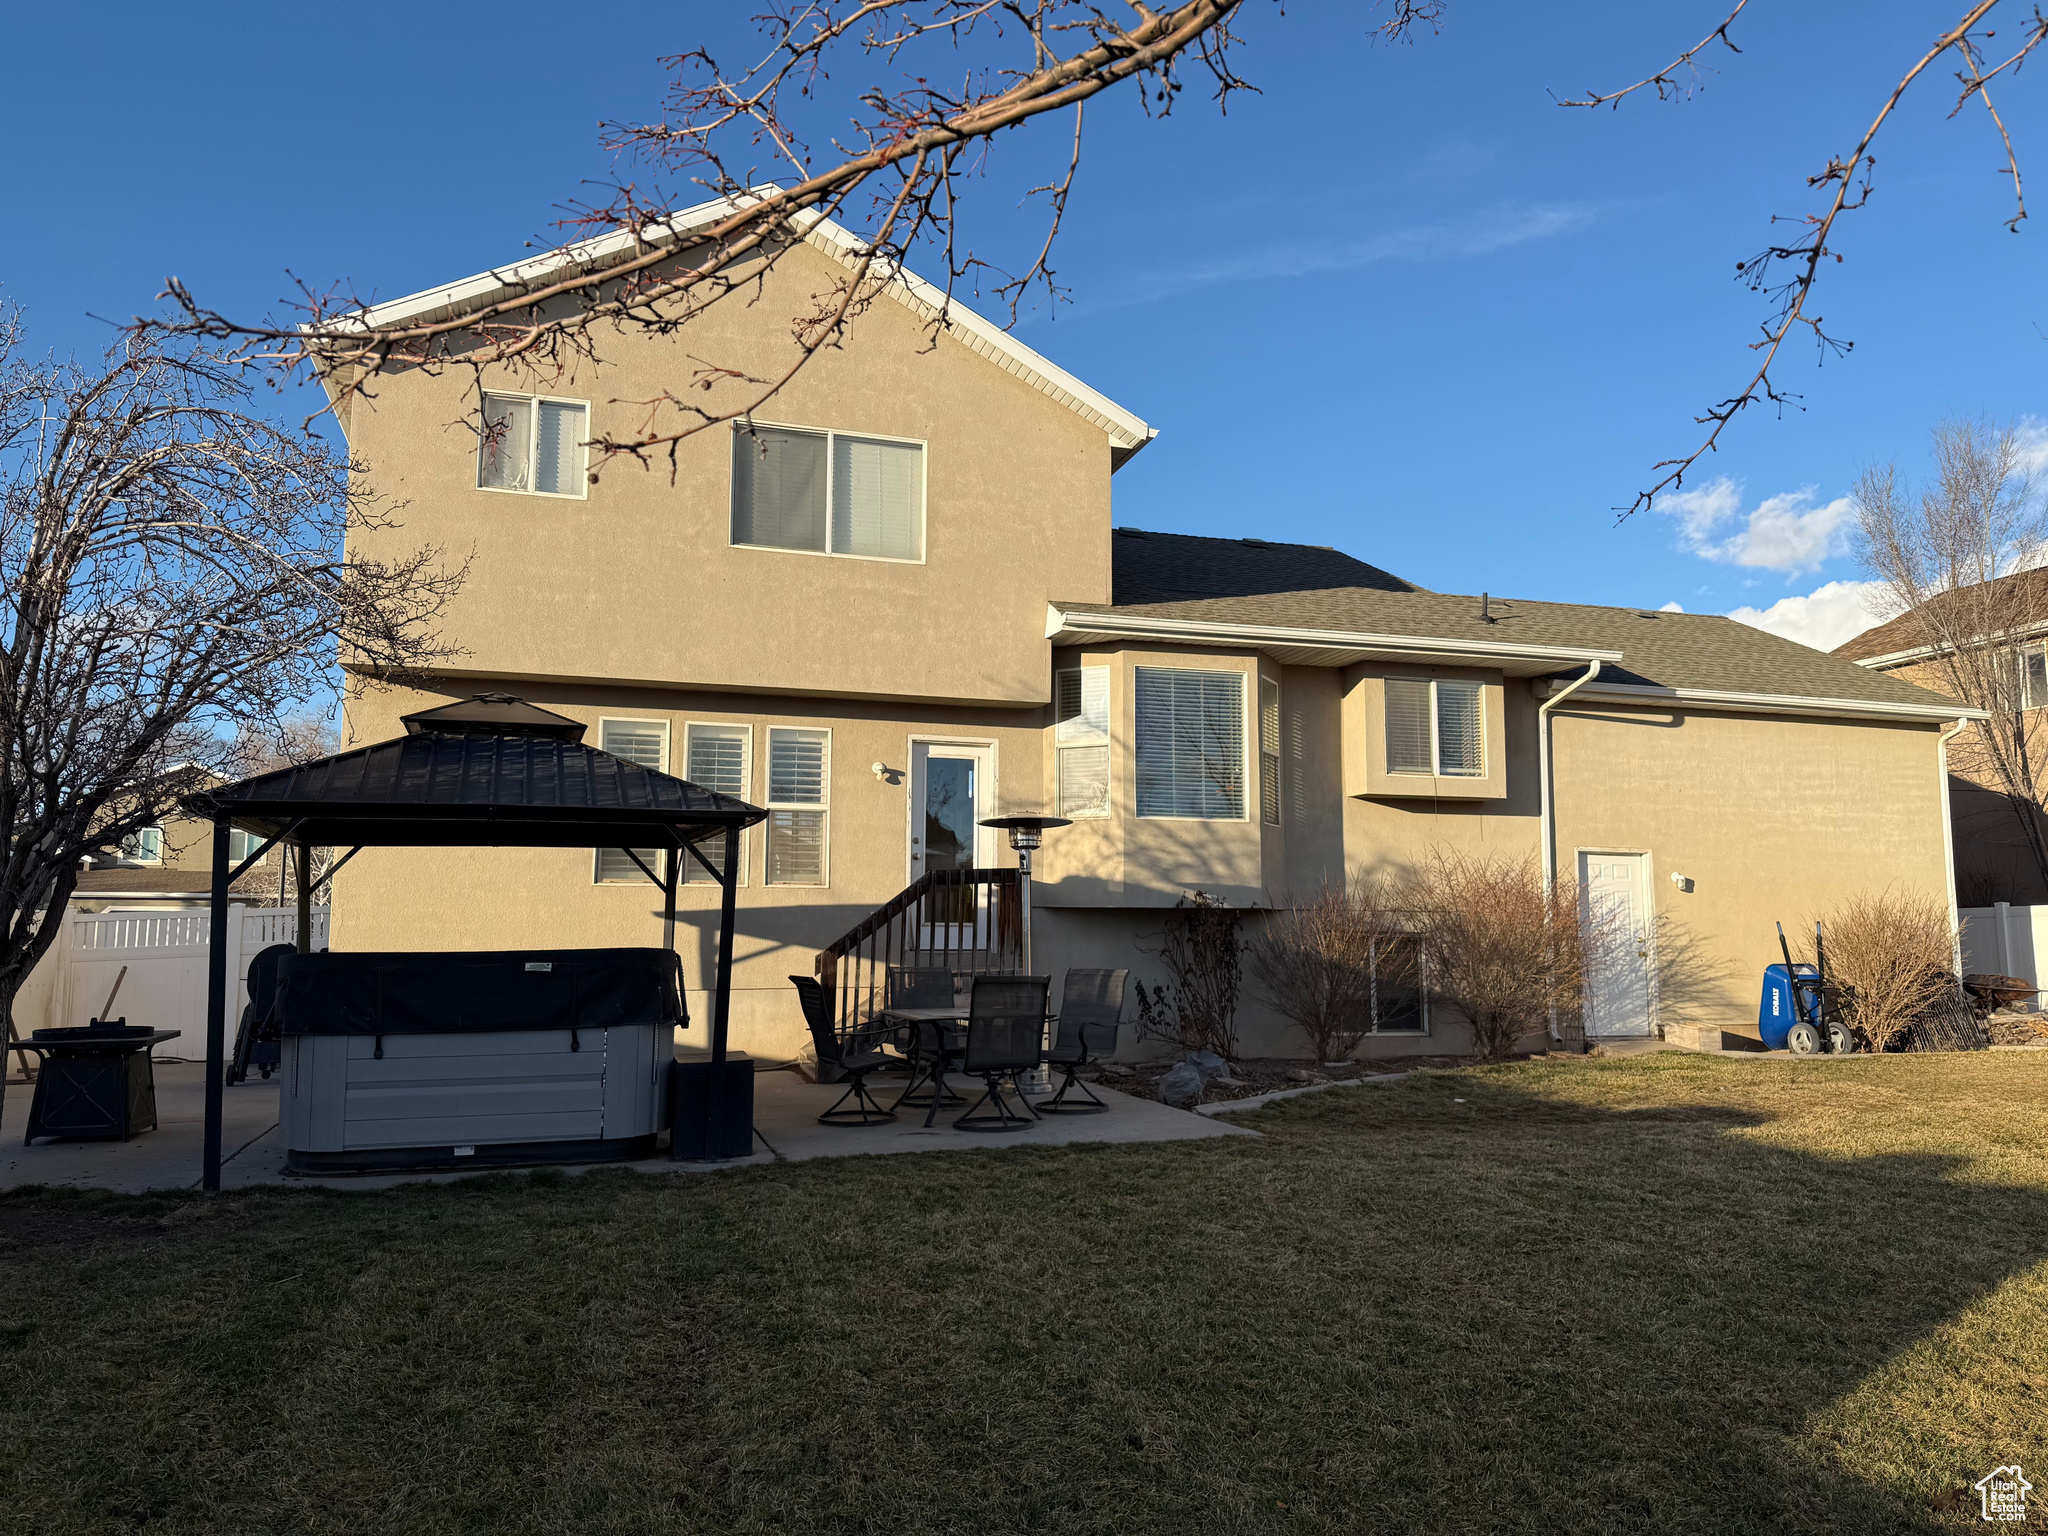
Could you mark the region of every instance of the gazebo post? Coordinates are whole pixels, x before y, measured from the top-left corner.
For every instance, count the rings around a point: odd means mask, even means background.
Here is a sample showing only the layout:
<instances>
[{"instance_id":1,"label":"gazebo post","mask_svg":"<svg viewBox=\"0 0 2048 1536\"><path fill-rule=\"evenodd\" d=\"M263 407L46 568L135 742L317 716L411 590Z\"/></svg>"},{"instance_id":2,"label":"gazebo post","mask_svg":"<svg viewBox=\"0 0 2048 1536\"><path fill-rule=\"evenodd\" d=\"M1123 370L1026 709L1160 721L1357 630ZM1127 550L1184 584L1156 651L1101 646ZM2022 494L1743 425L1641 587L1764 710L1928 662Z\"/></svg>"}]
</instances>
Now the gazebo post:
<instances>
[{"instance_id":1,"label":"gazebo post","mask_svg":"<svg viewBox=\"0 0 2048 1536\"><path fill-rule=\"evenodd\" d=\"M202 1189L215 1192L220 1188L221 1170L227 969L228 882L231 870L229 824L225 819L213 820L206 1037L206 1077L204 1087L204 1137Z\"/></svg>"},{"instance_id":2,"label":"gazebo post","mask_svg":"<svg viewBox=\"0 0 2048 1536\"><path fill-rule=\"evenodd\" d=\"M716 1067L726 1062L734 935L740 839L735 828L728 828L725 837L718 953L718 969L713 1000L712 1039L712 1060ZM722 1074L713 1071L714 1092L722 1092Z\"/></svg>"},{"instance_id":3,"label":"gazebo post","mask_svg":"<svg viewBox=\"0 0 2048 1536\"><path fill-rule=\"evenodd\" d=\"M310 863L310 847L302 844L296 848L297 884L296 927L296 951L301 954L312 954L311 916L312 894ZM295 851L287 844L287 855Z\"/></svg>"},{"instance_id":4,"label":"gazebo post","mask_svg":"<svg viewBox=\"0 0 2048 1536\"><path fill-rule=\"evenodd\" d=\"M664 947L672 952L676 947L676 898L682 851L678 848L672 847L666 850L663 885L664 907Z\"/></svg>"}]
</instances>

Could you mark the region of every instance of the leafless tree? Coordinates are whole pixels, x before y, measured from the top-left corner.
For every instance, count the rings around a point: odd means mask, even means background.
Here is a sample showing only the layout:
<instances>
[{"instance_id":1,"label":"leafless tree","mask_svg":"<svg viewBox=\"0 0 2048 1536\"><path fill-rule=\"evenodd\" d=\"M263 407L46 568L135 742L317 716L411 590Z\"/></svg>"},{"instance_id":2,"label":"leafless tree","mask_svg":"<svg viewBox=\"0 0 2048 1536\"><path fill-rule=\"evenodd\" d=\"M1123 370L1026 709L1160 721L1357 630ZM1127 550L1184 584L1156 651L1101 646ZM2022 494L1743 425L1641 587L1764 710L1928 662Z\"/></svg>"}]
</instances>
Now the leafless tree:
<instances>
[{"instance_id":1,"label":"leafless tree","mask_svg":"<svg viewBox=\"0 0 2048 1536\"><path fill-rule=\"evenodd\" d=\"M0 1019L9 1023L14 995L56 935L84 858L107 854L172 808L179 795L246 768L251 735L270 734L304 702L332 691L337 659L367 673L407 675L446 656L433 627L462 576L429 547L391 562L344 554L346 536L393 522L348 488L349 465L320 441L247 415L243 372L184 342L153 345L132 336L93 368L25 357L18 317L0 314L0 832Z\"/></svg>"},{"instance_id":2,"label":"leafless tree","mask_svg":"<svg viewBox=\"0 0 2048 1536\"><path fill-rule=\"evenodd\" d=\"M1400 901L1410 911L1432 997L1450 1003L1470 1021L1479 1055L1488 1060L1505 1059L1519 1039L1557 1023L1566 1028L1581 1019L1590 957L1599 947L1598 919L1581 914L1576 883L1561 877L1547 893L1535 859L1472 857L1438 848L1425 858L1409 879Z\"/></svg>"},{"instance_id":3,"label":"leafless tree","mask_svg":"<svg viewBox=\"0 0 2048 1536\"><path fill-rule=\"evenodd\" d=\"M1855 484L1859 557L1881 586L1883 604L1892 616L1904 615L1910 640L1926 652L1922 675L1944 693L1990 714L1951 745L1952 770L2001 794L2014 812L2044 880L2048 880L2048 836L2043 836L2044 750L2048 743L2041 705L2048 704L2048 680L2035 639L2048 623L2048 573L2036 568L2048 549L2048 511L2036 495L2016 431L1969 420L1947 420L1932 431L1935 478L1924 487L1909 486L1894 463L1869 468Z\"/></svg>"},{"instance_id":4,"label":"leafless tree","mask_svg":"<svg viewBox=\"0 0 2048 1536\"><path fill-rule=\"evenodd\" d=\"M1166 1041L1182 1051L1208 1050L1228 1060L1236 1060L1235 1014L1241 992L1243 945L1240 931L1244 913L1200 890L1184 895L1166 915L1160 948L1156 951L1172 979L1149 988L1141 981L1133 984L1138 1006L1136 1029L1141 1038Z\"/></svg>"},{"instance_id":5,"label":"leafless tree","mask_svg":"<svg viewBox=\"0 0 2048 1536\"><path fill-rule=\"evenodd\" d=\"M303 710L279 720L274 735L244 727L246 772L253 775L281 770L333 754L341 748L341 734L330 713ZM328 848L299 849L283 846L278 862L276 900L279 906L288 905L296 890L296 861L304 852L318 900L319 888L333 864L335 850Z\"/></svg>"},{"instance_id":6,"label":"leafless tree","mask_svg":"<svg viewBox=\"0 0 2048 1536\"><path fill-rule=\"evenodd\" d=\"M1413 981L1415 945L1393 890L1380 878L1362 873L1347 885L1327 883L1306 899L1279 899L1245 945L1247 965L1277 1010L1304 1032L1319 1062L1347 1058L1374 1028L1375 989L1401 987Z\"/></svg>"}]
</instances>

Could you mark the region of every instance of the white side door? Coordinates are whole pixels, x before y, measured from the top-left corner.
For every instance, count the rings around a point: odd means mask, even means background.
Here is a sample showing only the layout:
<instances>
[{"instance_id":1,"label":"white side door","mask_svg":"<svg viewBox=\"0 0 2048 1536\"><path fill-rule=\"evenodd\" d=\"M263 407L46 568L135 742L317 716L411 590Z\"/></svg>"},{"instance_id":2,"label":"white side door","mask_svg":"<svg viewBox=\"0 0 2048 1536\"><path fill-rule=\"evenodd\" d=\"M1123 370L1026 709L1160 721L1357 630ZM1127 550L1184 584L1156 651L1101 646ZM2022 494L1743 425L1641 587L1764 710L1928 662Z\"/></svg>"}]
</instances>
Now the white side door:
<instances>
[{"instance_id":1,"label":"white side door","mask_svg":"<svg viewBox=\"0 0 2048 1536\"><path fill-rule=\"evenodd\" d=\"M1579 856L1581 895L1591 937L1587 958L1587 1015L1585 1032L1588 1038L1641 1038L1652 1034L1651 955L1648 883L1648 855L1640 853L1605 853L1581 851Z\"/></svg>"},{"instance_id":2,"label":"white side door","mask_svg":"<svg viewBox=\"0 0 2048 1536\"><path fill-rule=\"evenodd\" d=\"M993 748L989 745L917 741L911 747L909 853L909 875L912 882L933 871L989 867L996 861L996 831L978 825L984 817L994 814ZM977 888L964 887L955 898L926 902L929 931L920 936L921 947L929 949L978 949L984 903Z\"/></svg>"}]
</instances>

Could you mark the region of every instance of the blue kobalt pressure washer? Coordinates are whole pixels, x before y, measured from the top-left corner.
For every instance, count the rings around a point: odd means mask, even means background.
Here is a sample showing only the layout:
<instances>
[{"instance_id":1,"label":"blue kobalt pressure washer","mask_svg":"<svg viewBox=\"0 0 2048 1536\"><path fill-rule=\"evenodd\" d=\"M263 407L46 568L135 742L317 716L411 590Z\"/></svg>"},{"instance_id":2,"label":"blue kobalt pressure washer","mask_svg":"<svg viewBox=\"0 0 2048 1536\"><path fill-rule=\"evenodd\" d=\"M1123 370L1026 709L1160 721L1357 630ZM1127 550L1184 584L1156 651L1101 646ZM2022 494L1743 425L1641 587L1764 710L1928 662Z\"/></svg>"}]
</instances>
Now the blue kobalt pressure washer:
<instances>
[{"instance_id":1,"label":"blue kobalt pressure washer","mask_svg":"<svg viewBox=\"0 0 2048 1536\"><path fill-rule=\"evenodd\" d=\"M1826 983L1824 938L1820 924L1816 923L1815 946L1816 964L1794 963L1781 924L1777 925L1784 963L1766 967L1759 1013L1759 1032L1766 1049L1785 1049L1794 1054L1850 1054L1855 1048L1854 1035L1840 1018L1835 996Z\"/></svg>"}]
</instances>

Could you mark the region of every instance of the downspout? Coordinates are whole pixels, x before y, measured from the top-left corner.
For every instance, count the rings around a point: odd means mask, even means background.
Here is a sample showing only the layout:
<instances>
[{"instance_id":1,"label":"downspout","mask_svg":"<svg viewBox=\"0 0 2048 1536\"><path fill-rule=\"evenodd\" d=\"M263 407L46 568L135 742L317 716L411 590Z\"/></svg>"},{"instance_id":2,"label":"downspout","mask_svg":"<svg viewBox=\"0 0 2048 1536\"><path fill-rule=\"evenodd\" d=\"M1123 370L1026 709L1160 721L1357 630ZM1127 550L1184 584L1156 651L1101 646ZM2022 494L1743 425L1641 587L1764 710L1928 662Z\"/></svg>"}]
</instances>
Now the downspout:
<instances>
[{"instance_id":1,"label":"downspout","mask_svg":"<svg viewBox=\"0 0 2048 1536\"><path fill-rule=\"evenodd\" d=\"M1938 786L1943 828L1948 910L1950 919L1953 969L1959 980L1962 974L1959 915L1956 891L1952 822L1952 798L1948 788L1947 749L1949 742L1967 728L1969 721L1959 720L1938 736L1937 752Z\"/></svg>"},{"instance_id":2,"label":"downspout","mask_svg":"<svg viewBox=\"0 0 2048 1536\"><path fill-rule=\"evenodd\" d=\"M1592 681L1600 674L1603 662L1596 660L1590 663L1586 672L1539 706L1540 804L1540 828L1544 891L1546 899L1554 893L1556 878L1556 859L1552 797L1551 712L1575 692Z\"/></svg>"}]
</instances>

